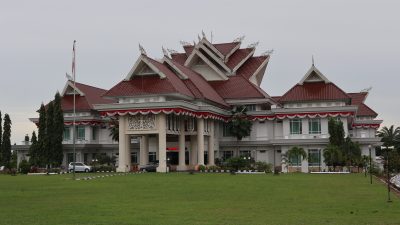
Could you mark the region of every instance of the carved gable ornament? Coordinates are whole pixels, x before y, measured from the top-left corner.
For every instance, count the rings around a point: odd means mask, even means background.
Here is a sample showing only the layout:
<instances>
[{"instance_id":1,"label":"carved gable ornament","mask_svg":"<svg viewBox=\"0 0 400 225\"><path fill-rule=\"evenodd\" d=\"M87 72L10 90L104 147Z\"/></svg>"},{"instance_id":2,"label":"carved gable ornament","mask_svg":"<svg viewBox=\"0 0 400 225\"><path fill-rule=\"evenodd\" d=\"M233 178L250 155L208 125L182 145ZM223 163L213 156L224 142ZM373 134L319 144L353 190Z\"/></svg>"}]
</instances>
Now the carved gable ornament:
<instances>
[{"instance_id":1,"label":"carved gable ornament","mask_svg":"<svg viewBox=\"0 0 400 225\"><path fill-rule=\"evenodd\" d=\"M137 114L139 115L130 115L128 118L128 129L131 130L151 130L156 128L155 115L153 114L143 115Z\"/></svg>"}]
</instances>

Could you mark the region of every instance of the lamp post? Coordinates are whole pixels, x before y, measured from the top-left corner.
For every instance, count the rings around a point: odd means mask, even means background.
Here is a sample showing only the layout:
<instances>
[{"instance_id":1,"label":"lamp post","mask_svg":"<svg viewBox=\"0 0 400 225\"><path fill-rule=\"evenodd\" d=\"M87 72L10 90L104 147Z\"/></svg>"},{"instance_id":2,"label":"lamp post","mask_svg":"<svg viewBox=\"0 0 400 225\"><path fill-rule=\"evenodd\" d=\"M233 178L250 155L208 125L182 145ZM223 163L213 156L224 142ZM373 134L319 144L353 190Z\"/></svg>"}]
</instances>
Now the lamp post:
<instances>
[{"instance_id":1,"label":"lamp post","mask_svg":"<svg viewBox=\"0 0 400 225\"><path fill-rule=\"evenodd\" d=\"M392 202L390 198L390 182L389 165L389 158L388 151L394 149L394 146L381 146L381 149L386 149L386 161L387 177L387 188L388 198L387 202Z\"/></svg>"},{"instance_id":2,"label":"lamp post","mask_svg":"<svg viewBox=\"0 0 400 225\"><path fill-rule=\"evenodd\" d=\"M370 180L370 184L372 184L372 161L371 148L372 146L370 145L368 146L369 150L369 168Z\"/></svg>"}]
</instances>

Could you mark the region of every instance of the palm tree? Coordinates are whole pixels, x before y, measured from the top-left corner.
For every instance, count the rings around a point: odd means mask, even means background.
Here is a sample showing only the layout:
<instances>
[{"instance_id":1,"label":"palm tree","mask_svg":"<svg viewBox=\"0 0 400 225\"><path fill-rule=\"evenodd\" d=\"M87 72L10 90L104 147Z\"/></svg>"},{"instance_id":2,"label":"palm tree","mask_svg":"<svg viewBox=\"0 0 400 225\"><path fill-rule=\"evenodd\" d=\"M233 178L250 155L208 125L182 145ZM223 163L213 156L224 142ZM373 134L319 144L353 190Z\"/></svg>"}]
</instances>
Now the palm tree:
<instances>
[{"instance_id":1,"label":"palm tree","mask_svg":"<svg viewBox=\"0 0 400 225\"><path fill-rule=\"evenodd\" d=\"M287 153L287 157L289 161L290 165L292 162L290 161L294 158L298 160L296 161L301 163L299 164L301 165L302 158L303 159L307 159L307 154L305 150L304 149L300 147L295 146L290 149L289 149ZM299 168L297 165L297 170L299 173Z\"/></svg>"},{"instance_id":2,"label":"palm tree","mask_svg":"<svg viewBox=\"0 0 400 225\"><path fill-rule=\"evenodd\" d=\"M247 117L247 108L244 106L237 106L235 110L232 110L232 118L230 122L230 133L236 137L238 141L242 140L243 137L249 136L251 131L252 123Z\"/></svg>"},{"instance_id":3,"label":"palm tree","mask_svg":"<svg viewBox=\"0 0 400 225\"><path fill-rule=\"evenodd\" d=\"M342 156L340 149L337 146L329 144L324 150L323 154L324 158L324 162L328 165L328 169L330 165L331 167L332 165L334 172L336 167L341 162Z\"/></svg>"},{"instance_id":4,"label":"palm tree","mask_svg":"<svg viewBox=\"0 0 400 225\"><path fill-rule=\"evenodd\" d=\"M109 136L113 138L112 139L113 141L117 141L118 143L119 139L119 121L116 119L111 119L110 123L108 124L110 125L109 129L110 133Z\"/></svg>"},{"instance_id":5,"label":"palm tree","mask_svg":"<svg viewBox=\"0 0 400 225\"><path fill-rule=\"evenodd\" d=\"M400 127L394 128L393 124L392 126L391 124L390 128L386 127L387 126L383 127L379 132L378 130L378 136L383 138L382 139L381 141L384 142L384 146L399 146L400 144Z\"/></svg>"}]
</instances>

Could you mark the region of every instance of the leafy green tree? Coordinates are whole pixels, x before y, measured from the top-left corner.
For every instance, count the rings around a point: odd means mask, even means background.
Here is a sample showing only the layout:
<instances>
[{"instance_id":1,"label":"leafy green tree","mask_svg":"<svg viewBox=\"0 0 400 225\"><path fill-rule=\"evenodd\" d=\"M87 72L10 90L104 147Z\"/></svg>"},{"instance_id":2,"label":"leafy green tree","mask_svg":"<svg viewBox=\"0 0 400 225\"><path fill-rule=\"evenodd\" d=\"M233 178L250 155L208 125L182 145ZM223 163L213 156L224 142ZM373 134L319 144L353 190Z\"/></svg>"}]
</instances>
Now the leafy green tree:
<instances>
[{"instance_id":1,"label":"leafy green tree","mask_svg":"<svg viewBox=\"0 0 400 225\"><path fill-rule=\"evenodd\" d=\"M330 136L329 138L329 142L331 145L335 145L340 148L344 143L345 131L344 133L343 123L340 121L330 118L328 124L328 132Z\"/></svg>"},{"instance_id":2,"label":"leafy green tree","mask_svg":"<svg viewBox=\"0 0 400 225\"><path fill-rule=\"evenodd\" d=\"M382 140L381 140L384 144L382 145L387 146L394 146L399 147L400 143L400 127L394 128L394 126L392 124L389 128L385 126L379 131L378 132L378 136L382 138Z\"/></svg>"},{"instance_id":3,"label":"leafy green tree","mask_svg":"<svg viewBox=\"0 0 400 225\"><path fill-rule=\"evenodd\" d=\"M32 133L31 141L31 145L29 149L29 160L30 164L37 166L40 164L40 150L37 139L36 133L34 130Z\"/></svg>"},{"instance_id":4,"label":"leafy green tree","mask_svg":"<svg viewBox=\"0 0 400 225\"><path fill-rule=\"evenodd\" d=\"M10 167L11 151L11 139L10 141L11 135L11 127L12 123L10 118L8 114L5 114L4 119L4 124L3 126L4 130L2 136L1 155L2 163L5 167L9 168Z\"/></svg>"},{"instance_id":5,"label":"leafy green tree","mask_svg":"<svg viewBox=\"0 0 400 225\"><path fill-rule=\"evenodd\" d=\"M343 150L343 158L345 162L347 167L353 166L357 166L358 161L359 163L359 158L361 158L361 149L358 143L353 142L350 137L346 137L345 141L342 148Z\"/></svg>"},{"instance_id":6,"label":"leafy green tree","mask_svg":"<svg viewBox=\"0 0 400 225\"><path fill-rule=\"evenodd\" d=\"M226 162L227 162L227 166L232 169L238 171L236 170L243 169L247 164L247 160L243 159L245 158L239 157L233 157L229 158Z\"/></svg>"},{"instance_id":7,"label":"leafy green tree","mask_svg":"<svg viewBox=\"0 0 400 225\"><path fill-rule=\"evenodd\" d=\"M113 141L117 141L118 143L119 139L119 121L116 119L111 119L111 121L109 123L109 128L110 134L109 134Z\"/></svg>"},{"instance_id":8,"label":"leafy green tree","mask_svg":"<svg viewBox=\"0 0 400 225\"><path fill-rule=\"evenodd\" d=\"M238 141L242 140L243 137L249 136L251 132L252 122L247 119L247 108L244 106L237 106L235 110L232 111L232 118L229 125L230 131L237 139Z\"/></svg>"},{"instance_id":9,"label":"leafy green tree","mask_svg":"<svg viewBox=\"0 0 400 225\"><path fill-rule=\"evenodd\" d=\"M287 155L288 160L291 165L293 164L292 159L296 159L298 163L299 161L301 166L302 159L303 160L307 159L307 155L306 151L303 148L295 146L288 150ZM297 167L297 171L299 171L299 169L301 168Z\"/></svg>"},{"instance_id":10,"label":"leafy green tree","mask_svg":"<svg viewBox=\"0 0 400 225\"><path fill-rule=\"evenodd\" d=\"M340 163L342 160L342 153L339 148L339 147L335 145L330 144L323 150L324 161L329 168L329 166L333 167L333 171L335 171L336 167L336 166L340 165Z\"/></svg>"},{"instance_id":11,"label":"leafy green tree","mask_svg":"<svg viewBox=\"0 0 400 225\"><path fill-rule=\"evenodd\" d=\"M37 162L38 164L38 166L43 166L45 162L45 150L44 152L46 137L46 110L44 105L42 104L39 110L39 122L38 127L39 125L38 132L38 152L37 156L39 161Z\"/></svg>"},{"instance_id":12,"label":"leafy green tree","mask_svg":"<svg viewBox=\"0 0 400 225\"><path fill-rule=\"evenodd\" d=\"M54 133L52 157L51 163L52 162L54 166L59 166L62 164L63 158L63 144L62 146L64 127L64 120L62 107L61 102L61 97L59 93L60 92L57 92L54 99L54 112L53 131Z\"/></svg>"},{"instance_id":13,"label":"leafy green tree","mask_svg":"<svg viewBox=\"0 0 400 225\"><path fill-rule=\"evenodd\" d=\"M43 148L44 153L44 157L43 157L46 167L50 166L51 163L52 165L52 155L53 157L55 135L54 132L54 106L53 102L50 102L47 107L46 116L46 127L44 143Z\"/></svg>"}]
</instances>

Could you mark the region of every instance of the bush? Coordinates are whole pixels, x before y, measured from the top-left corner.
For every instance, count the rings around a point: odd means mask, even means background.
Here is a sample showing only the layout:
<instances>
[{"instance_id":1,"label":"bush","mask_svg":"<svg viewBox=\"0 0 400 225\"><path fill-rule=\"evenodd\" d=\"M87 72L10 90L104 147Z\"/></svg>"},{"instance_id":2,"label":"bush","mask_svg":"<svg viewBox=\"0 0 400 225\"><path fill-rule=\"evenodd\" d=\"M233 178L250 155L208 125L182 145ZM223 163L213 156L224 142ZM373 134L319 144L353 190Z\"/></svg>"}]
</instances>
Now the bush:
<instances>
[{"instance_id":1,"label":"bush","mask_svg":"<svg viewBox=\"0 0 400 225\"><path fill-rule=\"evenodd\" d=\"M29 173L31 168L31 167L30 163L26 160L22 160L19 165L19 167L20 173L25 174Z\"/></svg>"},{"instance_id":2,"label":"bush","mask_svg":"<svg viewBox=\"0 0 400 225\"><path fill-rule=\"evenodd\" d=\"M258 162L255 163L255 169L259 171L263 171L267 173L271 173L272 171L272 165L267 163L258 161Z\"/></svg>"},{"instance_id":3,"label":"bush","mask_svg":"<svg viewBox=\"0 0 400 225\"><path fill-rule=\"evenodd\" d=\"M207 168L209 169L207 170L218 171L220 170L220 167L216 166L211 166Z\"/></svg>"},{"instance_id":4,"label":"bush","mask_svg":"<svg viewBox=\"0 0 400 225\"><path fill-rule=\"evenodd\" d=\"M207 167L203 165L199 165L198 170L200 171L204 171L208 168Z\"/></svg>"},{"instance_id":5,"label":"bush","mask_svg":"<svg viewBox=\"0 0 400 225\"><path fill-rule=\"evenodd\" d=\"M247 164L247 160L246 160L241 157L232 157L225 162L228 164L226 164L228 168L236 170L241 170L245 168Z\"/></svg>"}]
</instances>

